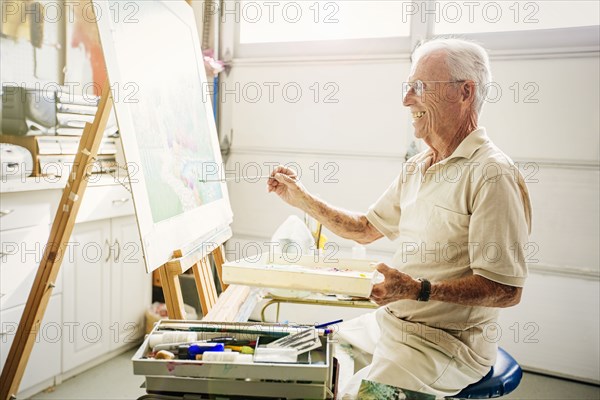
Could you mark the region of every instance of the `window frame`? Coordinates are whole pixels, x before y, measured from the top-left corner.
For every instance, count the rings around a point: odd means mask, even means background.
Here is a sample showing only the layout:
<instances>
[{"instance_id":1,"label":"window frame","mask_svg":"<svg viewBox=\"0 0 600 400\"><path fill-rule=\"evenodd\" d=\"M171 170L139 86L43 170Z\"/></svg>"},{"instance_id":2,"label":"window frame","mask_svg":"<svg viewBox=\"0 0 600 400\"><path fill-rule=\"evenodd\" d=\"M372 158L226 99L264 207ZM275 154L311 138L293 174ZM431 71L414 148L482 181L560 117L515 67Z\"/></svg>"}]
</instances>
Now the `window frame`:
<instances>
[{"instance_id":1,"label":"window frame","mask_svg":"<svg viewBox=\"0 0 600 400\"><path fill-rule=\"evenodd\" d=\"M395 37L346 39L306 41L248 43L240 43L240 37L241 23L236 22L234 28L234 53L236 58L292 57L297 56L316 56L320 57L365 54L395 54L409 52L412 47L411 38L413 34L412 30L414 26L411 18L411 23L409 36ZM242 0L235 0L236 5Z\"/></svg>"},{"instance_id":2,"label":"window frame","mask_svg":"<svg viewBox=\"0 0 600 400\"><path fill-rule=\"evenodd\" d=\"M565 56L571 54L600 54L600 25L576 27L530 30L439 35L434 34L435 17L427 14L424 22L419 18L411 18L409 36L400 37L371 38L336 40L284 42L240 43L240 23L227 18L221 25L224 47L232 50L231 58L244 59L327 57L384 56L409 55L419 42L439 36L447 36L464 38L483 44L491 55L526 56ZM423 0L429 6L433 6L436 0ZM236 4L242 0L235 0Z\"/></svg>"},{"instance_id":3,"label":"window frame","mask_svg":"<svg viewBox=\"0 0 600 400\"><path fill-rule=\"evenodd\" d=\"M516 55L523 54L565 54L588 52L600 52L600 26L587 26L580 27L545 29L522 31L488 32L452 35L481 43L494 54L512 54Z\"/></svg>"}]
</instances>

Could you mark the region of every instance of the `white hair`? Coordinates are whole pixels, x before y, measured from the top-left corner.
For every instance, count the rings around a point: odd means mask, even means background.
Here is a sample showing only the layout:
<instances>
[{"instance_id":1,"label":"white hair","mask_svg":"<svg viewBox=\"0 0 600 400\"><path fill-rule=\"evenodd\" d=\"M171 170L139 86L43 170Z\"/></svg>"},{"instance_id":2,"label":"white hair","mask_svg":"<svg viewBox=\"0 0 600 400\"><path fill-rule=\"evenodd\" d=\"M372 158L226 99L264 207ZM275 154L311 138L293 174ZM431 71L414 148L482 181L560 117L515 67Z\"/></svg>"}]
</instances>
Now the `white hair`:
<instances>
[{"instance_id":1,"label":"white hair","mask_svg":"<svg viewBox=\"0 0 600 400\"><path fill-rule=\"evenodd\" d=\"M455 38L445 38L443 37L430 40L423 43L415 49L412 55L413 66L416 65L419 59L426 55L439 50L443 51L446 55L446 63L452 80L471 80L476 83L476 87L474 104L477 115L480 116L487 94L488 87L492 77L488 55L485 49L478 44L467 40Z\"/></svg>"}]
</instances>

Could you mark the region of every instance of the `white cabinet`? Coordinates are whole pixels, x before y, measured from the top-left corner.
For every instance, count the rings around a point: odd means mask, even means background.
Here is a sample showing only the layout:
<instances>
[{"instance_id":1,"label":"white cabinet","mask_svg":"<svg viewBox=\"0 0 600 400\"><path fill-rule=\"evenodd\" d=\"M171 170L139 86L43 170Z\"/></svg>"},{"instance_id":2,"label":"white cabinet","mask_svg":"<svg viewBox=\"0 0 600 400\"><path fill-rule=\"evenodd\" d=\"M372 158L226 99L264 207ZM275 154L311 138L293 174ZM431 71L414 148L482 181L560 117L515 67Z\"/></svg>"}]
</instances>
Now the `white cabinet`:
<instances>
[{"instance_id":1,"label":"white cabinet","mask_svg":"<svg viewBox=\"0 0 600 400\"><path fill-rule=\"evenodd\" d=\"M56 294L51 297L39 330L24 374L20 386L20 390L24 390L38 384L51 379L60 374L61 370L61 343L63 332L61 324L61 294ZM0 312L0 367L4 365L17 330L18 324L24 311L25 305L8 309Z\"/></svg>"},{"instance_id":2,"label":"white cabinet","mask_svg":"<svg viewBox=\"0 0 600 400\"><path fill-rule=\"evenodd\" d=\"M49 224L54 216L53 213L59 198L59 193L53 193L53 195L37 192L18 192L14 193L3 193L0 197L0 229L1 231L41 224Z\"/></svg>"},{"instance_id":3,"label":"white cabinet","mask_svg":"<svg viewBox=\"0 0 600 400\"><path fill-rule=\"evenodd\" d=\"M56 207L58 195L45 195L35 192L21 193L3 193L0 197L0 310L4 310L24 304L28 298L50 231L51 214ZM53 292L55 294L61 292L60 274Z\"/></svg>"},{"instance_id":4,"label":"white cabinet","mask_svg":"<svg viewBox=\"0 0 600 400\"><path fill-rule=\"evenodd\" d=\"M144 318L144 313L151 300L151 275L146 273L136 220L132 217L112 218L111 225L112 236L111 275L111 311L110 318L111 326L110 330L112 337L110 343L111 349L138 341L143 337L145 331Z\"/></svg>"},{"instance_id":5,"label":"white cabinet","mask_svg":"<svg viewBox=\"0 0 600 400\"><path fill-rule=\"evenodd\" d=\"M19 322L22 317L50 232L49 226L52 212L58 199L58 195L46 195L35 192L3 194L0 197L0 368L4 367L11 346L14 340ZM61 372L61 356L62 324L61 310L62 292L61 274L59 274L40 327L24 374L20 386L21 391L46 381L50 381Z\"/></svg>"},{"instance_id":6,"label":"white cabinet","mask_svg":"<svg viewBox=\"0 0 600 400\"><path fill-rule=\"evenodd\" d=\"M88 187L84 193L82 203L79 209L76 221L77 223L98 220L114 218L122 216L130 216L134 214L134 208L132 202L131 196L127 189L120 185L107 185L109 186Z\"/></svg>"},{"instance_id":7,"label":"white cabinet","mask_svg":"<svg viewBox=\"0 0 600 400\"><path fill-rule=\"evenodd\" d=\"M73 232L63 256L63 262L35 345L19 388L21 394L43 389L43 384L50 386L54 377L69 376L91 367L97 359L118 354L119 350L139 340L144 335L144 313L151 300L151 277L145 271L133 206L129 192L121 185L109 184L104 186L88 187L84 195ZM0 369L3 367L33 283L62 193L62 187L51 190L32 190L20 192L1 192L0 199Z\"/></svg>"},{"instance_id":8,"label":"white cabinet","mask_svg":"<svg viewBox=\"0 0 600 400\"><path fill-rule=\"evenodd\" d=\"M49 227L46 223L29 227L0 231L0 310L12 308L25 303L29 295L49 234ZM61 289L60 282L54 282L57 286L52 293L58 293Z\"/></svg>"},{"instance_id":9,"label":"white cabinet","mask_svg":"<svg viewBox=\"0 0 600 400\"><path fill-rule=\"evenodd\" d=\"M151 299L151 276L145 273L135 218L131 216L76 224L70 242L69 258L63 263L64 283L63 322L72 326L71 332L73 336L63 342L63 370L68 371L140 338L144 332L144 312Z\"/></svg>"},{"instance_id":10,"label":"white cabinet","mask_svg":"<svg viewBox=\"0 0 600 400\"><path fill-rule=\"evenodd\" d=\"M77 224L69 241L67 256L62 263L64 291L63 304L63 321L67 334L63 343L63 370L69 370L95 358L100 355L109 351L109 336L108 332L110 311L110 259L109 255L110 227L110 222L105 220L96 221Z\"/></svg>"}]
</instances>

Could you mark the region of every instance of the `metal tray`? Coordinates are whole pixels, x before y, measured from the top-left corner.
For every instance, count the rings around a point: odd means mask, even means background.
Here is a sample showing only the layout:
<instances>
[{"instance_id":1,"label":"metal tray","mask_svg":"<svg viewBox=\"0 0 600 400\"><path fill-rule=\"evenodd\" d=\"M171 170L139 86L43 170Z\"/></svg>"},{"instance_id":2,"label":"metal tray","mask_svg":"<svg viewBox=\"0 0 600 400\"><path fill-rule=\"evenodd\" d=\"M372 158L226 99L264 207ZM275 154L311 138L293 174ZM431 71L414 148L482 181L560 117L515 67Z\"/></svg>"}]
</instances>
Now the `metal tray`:
<instances>
[{"instance_id":1,"label":"metal tray","mask_svg":"<svg viewBox=\"0 0 600 400\"><path fill-rule=\"evenodd\" d=\"M230 323L176 320L161 320L155 326L152 332L146 338L132 359L134 374L146 376L146 390L150 393L195 393L240 396L258 396L269 397L326 399L331 397L332 368L331 337L326 331L321 331L322 347L299 356L299 363L242 363L212 362L188 360L157 360L146 357L151 350L149 343L150 335L159 331L197 331L199 340L227 335L241 339L251 340L260 336L275 336L280 337L306 329L309 326L290 326L278 324L258 323Z\"/></svg>"}]
</instances>

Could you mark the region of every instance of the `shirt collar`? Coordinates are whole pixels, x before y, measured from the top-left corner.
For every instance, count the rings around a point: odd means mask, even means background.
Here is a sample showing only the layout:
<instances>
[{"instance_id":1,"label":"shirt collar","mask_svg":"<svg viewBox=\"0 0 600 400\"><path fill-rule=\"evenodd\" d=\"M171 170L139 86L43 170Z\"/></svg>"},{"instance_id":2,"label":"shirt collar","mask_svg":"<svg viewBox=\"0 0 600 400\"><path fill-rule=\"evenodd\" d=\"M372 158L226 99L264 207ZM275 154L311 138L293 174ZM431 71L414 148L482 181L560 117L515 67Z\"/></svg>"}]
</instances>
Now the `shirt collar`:
<instances>
[{"instance_id":1,"label":"shirt collar","mask_svg":"<svg viewBox=\"0 0 600 400\"><path fill-rule=\"evenodd\" d=\"M456 158L463 158L470 159L476 151L483 145L489 142L489 139L487 135L484 127L479 127L464 138L463 140L450 156L439 162L438 164L445 164L450 160ZM430 150L426 153L430 154L433 152Z\"/></svg>"}]
</instances>

